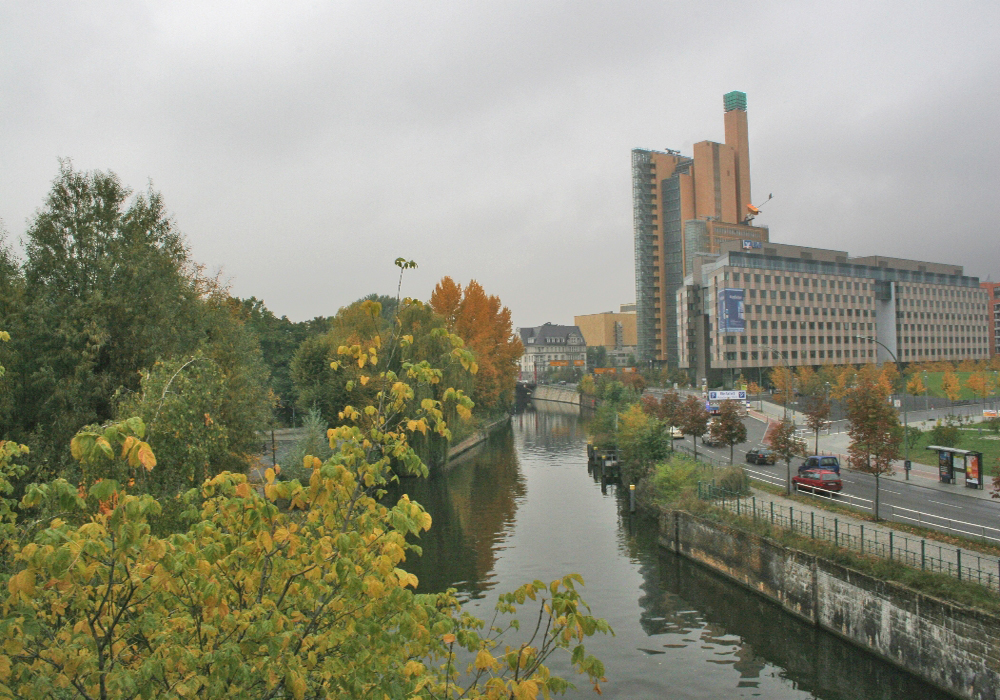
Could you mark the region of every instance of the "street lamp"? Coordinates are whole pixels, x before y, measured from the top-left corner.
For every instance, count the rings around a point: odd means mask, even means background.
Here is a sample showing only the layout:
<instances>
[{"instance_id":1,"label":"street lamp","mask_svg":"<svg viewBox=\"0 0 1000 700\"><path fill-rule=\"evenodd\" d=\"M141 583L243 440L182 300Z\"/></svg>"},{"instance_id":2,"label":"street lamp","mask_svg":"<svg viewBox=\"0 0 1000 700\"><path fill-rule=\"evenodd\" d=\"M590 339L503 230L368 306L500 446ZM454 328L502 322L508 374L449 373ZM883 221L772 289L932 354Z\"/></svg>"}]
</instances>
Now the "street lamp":
<instances>
[{"instance_id":1,"label":"street lamp","mask_svg":"<svg viewBox=\"0 0 1000 700\"><path fill-rule=\"evenodd\" d=\"M904 437L905 463L906 467L904 470L906 480L909 480L909 442L908 431L907 408L905 397L906 393L906 389L905 376L900 372L903 382L903 396L902 400L904 423ZM891 355L894 362L898 367L899 363L898 359L893 351L883 343L872 337L871 336L854 336L859 339L870 341L875 343L884 349Z\"/></svg>"}]
</instances>

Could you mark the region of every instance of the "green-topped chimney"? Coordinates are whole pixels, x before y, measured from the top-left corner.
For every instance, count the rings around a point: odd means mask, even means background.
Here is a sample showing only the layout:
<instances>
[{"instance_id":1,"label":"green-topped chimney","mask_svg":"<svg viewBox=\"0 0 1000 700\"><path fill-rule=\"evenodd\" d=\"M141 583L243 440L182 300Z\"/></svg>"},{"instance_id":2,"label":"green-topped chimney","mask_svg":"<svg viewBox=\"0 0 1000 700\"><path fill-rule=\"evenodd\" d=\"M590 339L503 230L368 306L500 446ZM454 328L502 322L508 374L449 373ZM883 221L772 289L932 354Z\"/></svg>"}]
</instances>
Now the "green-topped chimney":
<instances>
[{"instance_id":1,"label":"green-topped chimney","mask_svg":"<svg viewBox=\"0 0 1000 700\"><path fill-rule=\"evenodd\" d=\"M747 106L746 93L739 91L732 91L724 95L724 110L727 112L736 110L747 111Z\"/></svg>"}]
</instances>

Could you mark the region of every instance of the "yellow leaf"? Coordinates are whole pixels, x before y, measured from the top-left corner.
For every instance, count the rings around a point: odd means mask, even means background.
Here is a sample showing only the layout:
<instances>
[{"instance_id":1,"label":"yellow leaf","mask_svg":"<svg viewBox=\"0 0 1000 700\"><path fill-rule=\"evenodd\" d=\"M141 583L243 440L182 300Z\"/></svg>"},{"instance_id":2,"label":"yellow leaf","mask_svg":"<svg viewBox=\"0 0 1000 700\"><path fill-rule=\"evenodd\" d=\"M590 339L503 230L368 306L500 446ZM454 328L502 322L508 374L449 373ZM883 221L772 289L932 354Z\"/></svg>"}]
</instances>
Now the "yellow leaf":
<instances>
[{"instance_id":1,"label":"yellow leaf","mask_svg":"<svg viewBox=\"0 0 1000 700\"><path fill-rule=\"evenodd\" d=\"M368 384L369 378L368 376L362 375L359 379L360 382L362 386L364 386Z\"/></svg>"},{"instance_id":2,"label":"yellow leaf","mask_svg":"<svg viewBox=\"0 0 1000 700\"><path fill-rule=\"evenodd\" d=\"M499 667L497 661L487 650L483 649L478 652L474 662L474 667L478 670L494 670Z\"/></svg>"},{"instance_id":3,"label":"yellow leaf","mask_svg":"<svg viewBox=\"0 0 1000 700\"><path fill-rule=\"evenodd\" d=\"M265 473L265 479L268 484L273 484L276 475L274 469L268 468Z\"/></svg>"},{"instance_id":4,"label":"yellow leaf","mask_svg":"<svg viewBox=\"0 0 1000 700\"><path fill-rule=\"evenodd\" d=\"M456 640L456 636L450 633L444 635L442 639L445 644L453 644Z\"/></svg>"},{"instance_id":5,"label":"yellow leaf","mask_svg":"<svg viewBox=\"0 0 1000 700\"><path fill-rule=\"evenodd\" d=\"M291 674L290 683L291 689L295 700L303 700L306 689L306 681L301 675L295 674Z\"/></svg>"},{"instance_id":6,"label":"yellow leaf","mask_svg":"<svg viewBox=\"0 0 1000 700\"><path fill-rule=\"evenodd\" d=\"M272 539L270 533L266 531L262 531L258 537L258 542L266 552L270 552L272 548L273 544Z\"/></svg>"},{"instance_id":7,"label":"yellow leaf","mask_svg":"<svg viewBox=\"0 0 1000 700\"><path fill-rule=\"evenodd\" d=\"M242 498L250 498L250 487L248 483L242 482L237 485L235 491L237 497Z\"/></svg>"},{"instance_id":8,"label":"yellow leaf","mask_svg":"<svg viewBox=\"0 0 1000 700\"><path fill-rule=\"evenodd\" d=\"M143 442L140 445L137 456L139 462L147 471L151 471L156 465L156 459L154 454L149 445Z\"/></svg>"}]
</instances>

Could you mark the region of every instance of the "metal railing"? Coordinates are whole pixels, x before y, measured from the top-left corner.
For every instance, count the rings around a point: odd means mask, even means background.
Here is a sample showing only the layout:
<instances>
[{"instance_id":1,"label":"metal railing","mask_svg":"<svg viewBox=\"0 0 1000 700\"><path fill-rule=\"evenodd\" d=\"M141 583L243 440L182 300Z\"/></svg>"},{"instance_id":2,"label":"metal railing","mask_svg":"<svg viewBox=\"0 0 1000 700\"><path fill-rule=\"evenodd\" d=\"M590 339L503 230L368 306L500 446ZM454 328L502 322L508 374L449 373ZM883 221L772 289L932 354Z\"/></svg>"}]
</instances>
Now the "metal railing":
<instances>
[{"instance_id":1,"label":"metal railing","mask_svg":"<svg viewBox=\"0 0 1000 700\"><path fill-rule=\"evenodd\" d=\"M788 505L767 498L735 493L710 482L699 481L698 496L740 516L769 523L811 538L832 542L836 545L868 555L899 562L921 570L944 573L961 580L972 581L1000 592L1000 559L942 543L914 537L870 525L858 524Z\"/></svg>"}]
</instances>

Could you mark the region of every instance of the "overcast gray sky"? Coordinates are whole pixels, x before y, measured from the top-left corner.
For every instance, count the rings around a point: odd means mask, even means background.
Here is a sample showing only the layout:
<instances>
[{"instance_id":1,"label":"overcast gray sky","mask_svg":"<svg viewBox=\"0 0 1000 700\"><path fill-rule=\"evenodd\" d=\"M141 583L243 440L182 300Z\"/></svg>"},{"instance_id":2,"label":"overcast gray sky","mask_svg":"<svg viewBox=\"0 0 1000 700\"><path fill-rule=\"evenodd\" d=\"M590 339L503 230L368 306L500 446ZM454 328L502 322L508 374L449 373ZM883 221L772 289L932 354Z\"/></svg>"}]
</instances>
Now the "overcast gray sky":
<instances>
[{"instance_id":1,"label":"overcast gray sky","mask_svg":"<svg viewBox=\"0 0 1000 700\"><path fill-rule=\"evenodd\" d=\"M298 320L329 314L366 293L395 293L395 257L415 258L420 268L405 278L403 294L426 299L441 276L477 281L511 308L517 326L572 322L573 315L610 310L634 299L630 150L675 148L690 156L693 142L723 139L722 95L732 89L747 92L753 199L775 196L758 219L777 241L965 265L967 275L1000 278L997 213L1000 184L1000 3L994 2L569 2L210 2L55 2L9 0L0 6L0 218L15 243L44 198L64 156L79 169L113 170L133 189L158 188L198 262L223 271L235 295L261 297L274 312Z\"/></svg>"}]
</instances>

